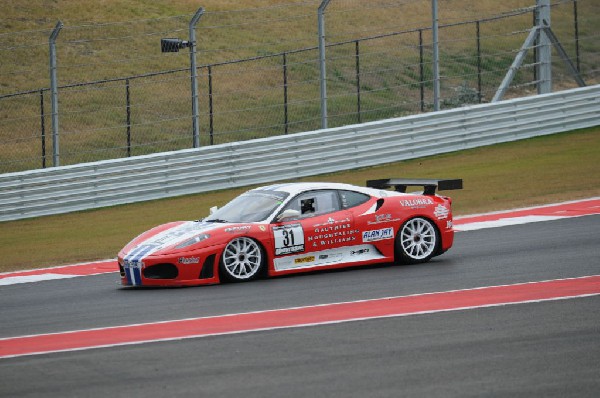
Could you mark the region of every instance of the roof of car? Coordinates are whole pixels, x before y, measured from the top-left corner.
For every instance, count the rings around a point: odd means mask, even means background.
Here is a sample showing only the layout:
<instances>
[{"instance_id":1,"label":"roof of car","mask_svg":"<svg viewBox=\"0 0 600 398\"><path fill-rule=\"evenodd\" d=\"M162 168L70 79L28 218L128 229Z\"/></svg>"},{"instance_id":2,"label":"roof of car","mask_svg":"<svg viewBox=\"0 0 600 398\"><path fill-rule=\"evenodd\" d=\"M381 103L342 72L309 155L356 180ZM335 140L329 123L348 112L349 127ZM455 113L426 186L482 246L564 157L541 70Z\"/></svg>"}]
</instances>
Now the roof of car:
<instances>
[{"instance_id":1,"label":"roof of car","mask_svg":"<svg viewBox=\"0 0 600 398\"><path fill-rule=\"evenodd\" d=\"M291 195L295 195L302 192L313 190L328 189L347 190L364 193L376 197L381 197L381 190L366 187L362 187L348 184L323 182L304 182L300 183L292 183L274 184L257 188L254 190L267 191L281 191L289 193ZM391 192L387 192L385 193L394 194Z\"/></svg>"}]
</instances>

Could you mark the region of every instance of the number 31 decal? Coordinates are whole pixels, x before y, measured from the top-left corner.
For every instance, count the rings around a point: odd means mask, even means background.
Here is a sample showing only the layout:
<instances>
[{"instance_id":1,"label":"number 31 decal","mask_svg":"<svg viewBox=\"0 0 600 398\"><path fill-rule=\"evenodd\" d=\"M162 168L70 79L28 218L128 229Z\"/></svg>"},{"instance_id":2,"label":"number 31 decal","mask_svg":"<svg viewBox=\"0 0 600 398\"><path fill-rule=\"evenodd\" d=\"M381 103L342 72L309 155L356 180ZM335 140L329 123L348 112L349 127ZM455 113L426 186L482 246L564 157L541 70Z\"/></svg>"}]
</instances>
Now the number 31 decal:
<instances>
[{"instance_id":1,"label":"number 31 decal","mask_svg":"<svg viewBox=\"0 0 600 398\"><path fill-rule=\"evenodd\" d=\"M300 224L292 224L288 225L275 227L273 229L275 244L275 255L284 255L293 253L302 252L305 250L304 243L304 235L302 227Z\"/></svg>"}]
</instances>

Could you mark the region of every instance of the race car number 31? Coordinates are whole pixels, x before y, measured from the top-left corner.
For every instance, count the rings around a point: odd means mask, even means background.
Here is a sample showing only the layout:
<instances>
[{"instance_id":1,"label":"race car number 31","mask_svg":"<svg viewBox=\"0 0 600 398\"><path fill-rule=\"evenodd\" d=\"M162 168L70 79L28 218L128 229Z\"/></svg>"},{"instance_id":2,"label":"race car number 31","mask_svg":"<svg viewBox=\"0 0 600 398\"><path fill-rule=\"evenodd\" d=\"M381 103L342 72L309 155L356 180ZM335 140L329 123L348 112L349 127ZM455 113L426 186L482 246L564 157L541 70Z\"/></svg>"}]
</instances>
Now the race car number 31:
<instances>
[{"instance_id":1,"label":"race car number 31","mask_svg":"<svg viewBox=\"0 0 600 398\"><path fill-rule=\"evenodd\" d=\"M273 229L275 245L275 255L284 255L293 253L302 252L305 250L304 239L304 233L301 224L291 224L289 225L274 227Z\"/></svg>"}]
</instances>

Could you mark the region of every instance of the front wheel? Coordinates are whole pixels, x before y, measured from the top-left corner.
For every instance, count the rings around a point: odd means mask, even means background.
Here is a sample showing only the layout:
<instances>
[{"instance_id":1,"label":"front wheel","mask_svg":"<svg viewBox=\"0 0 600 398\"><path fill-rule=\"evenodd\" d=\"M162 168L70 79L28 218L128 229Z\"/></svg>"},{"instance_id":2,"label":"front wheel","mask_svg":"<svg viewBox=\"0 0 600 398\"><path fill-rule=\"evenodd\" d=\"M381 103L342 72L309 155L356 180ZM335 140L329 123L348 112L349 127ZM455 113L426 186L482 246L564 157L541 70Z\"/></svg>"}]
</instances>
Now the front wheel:
<instances>
[{"instance_id":1,"label":"front wheel","mask_svg":"<svg viewBox=\"0 0 600 398\"><path fill-rule=\"evenodd\" d=\"M261 247L255 240L245 237L240 237L234 239L228 243L223 252L220 264L223 276L228 280L233 281L245 281L253 279L260 275L264 268L265 258Z\"/></svg>"},{"instance_id":2,"label":"front wheel","mask_svg":"<svg viewBox=\"0 0 600 398\"><path fill-rule=\"evenodd\" d=\"M423 263L429 261L435 254L440 241L439 234L435 226L430 220L420 217L416 217L405 222L402 226L395 240L396 257L396 261L403 264L410 264Z\"/></svg>"}]
</instances>

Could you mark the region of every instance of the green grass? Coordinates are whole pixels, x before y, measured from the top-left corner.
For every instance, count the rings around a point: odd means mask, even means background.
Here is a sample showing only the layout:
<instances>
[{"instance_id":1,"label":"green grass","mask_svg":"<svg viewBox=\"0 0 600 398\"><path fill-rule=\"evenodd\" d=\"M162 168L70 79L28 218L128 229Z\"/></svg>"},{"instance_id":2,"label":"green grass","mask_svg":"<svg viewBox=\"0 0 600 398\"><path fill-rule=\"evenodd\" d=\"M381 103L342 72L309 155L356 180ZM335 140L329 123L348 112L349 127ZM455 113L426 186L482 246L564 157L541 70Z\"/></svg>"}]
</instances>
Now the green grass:
<instances>
[{"instance_id":1,"label":"green grass","mask_svg":"<svg viewBox=\"0 0 600 398\"><path fill-rule=\"evenodd\" d=\"M302 181L320 181L341 182L363 185L367 179L394 177L459 177L464 179L464 190L447 192L454 200L455 216L577 199L600 196L600 172L598 168L600 157L600 127L594 128L419 159L350 171L306 178ZM195 219L205 216L212 205L222 205L248 188L207 193L48 217L0 223L0 272L88 261L115 257L119 249L140 233L158 224L170 221Z\"/></svg>"}]
</instances>

